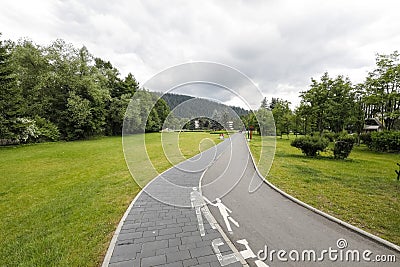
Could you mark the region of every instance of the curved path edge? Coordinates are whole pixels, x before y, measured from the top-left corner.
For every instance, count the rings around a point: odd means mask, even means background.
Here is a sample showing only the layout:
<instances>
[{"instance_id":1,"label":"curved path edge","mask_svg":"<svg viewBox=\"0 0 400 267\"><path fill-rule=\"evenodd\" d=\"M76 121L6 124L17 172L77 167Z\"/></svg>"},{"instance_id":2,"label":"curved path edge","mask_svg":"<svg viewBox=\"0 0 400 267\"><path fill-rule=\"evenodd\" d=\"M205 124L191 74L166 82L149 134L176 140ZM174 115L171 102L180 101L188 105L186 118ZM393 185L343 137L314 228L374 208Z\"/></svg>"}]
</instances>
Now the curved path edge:
<instances>
[{"instance_id":1,"label":"curved path edge","mask_svg":"<svg viewBox=\"0 0 400 267\"><path fill-rule=\"evenodd\" d=\"M252 154L247 141L246 140L246 145L251 158L251 160L259 177L262 178L263 182L283 196L294 202L299 205L334 222L345 227L366 237L372 240L381 244L390 249L400 252L400 246L397 245L377 236L363 230L357 227L339 219L320 210L310 205L303 202L280 189L266 179L260 172L258 168L254 158Z\"/></svg>"},{"instance_id":2,"label":"curved path edge","mask_svg":"<svg viewBox=\"0 0 400 267\"><path fill-rule=\"evenodd\" d=\"M176 167L176 165L172 166L155 177L144 186L138 193L131 202L127 208L124 214L120 220L118 225L114 233L110 242L102 264L102 267L108 267L118 239L118 237L127 218L129 214L135 203L148 186L150 186L156 179L158 177ZM195 155L188 159L186 160L189 160L213 148L219 144L216 144L216 145L209 148L202 152ZM223 153L223 151L227 149L226 147L213 161L214 163ZM243 258L242 260L241 258L241 263L246 266L246 263ZM206 169L201 172L203 172L201 176L202 177L206 171L207 171L208 167ZM223 236L225 240L229 240L230 241L225 235L225 237ZM201 185L199 182L199 186L201 189ZM227 139L223 140L227 142ZM221 233L221 231L219 228L219 232ZM185 161L178 163L179 164L183 162ZM200 180L201 182L201 177Z\"/></svg>"},{"instance_id":3,"label":"curved path edge","mask_svg":"<svg viewBox=\"0 0 400 267\"><path fill-rule=\"evenodd\" d=\"M143 187L131 202L120 221L115 231L111 240L107 251L102 264L102 267L106 267L109 266L110 261L119 235L126 219L130 212L133 206L136 201L144 191L144 189L148 186L154 181L157 176L147 183L145 187ZM173 166L163 172L163 173L166 172L171 169L175 167Z\"/></svg>"}]
</instances>

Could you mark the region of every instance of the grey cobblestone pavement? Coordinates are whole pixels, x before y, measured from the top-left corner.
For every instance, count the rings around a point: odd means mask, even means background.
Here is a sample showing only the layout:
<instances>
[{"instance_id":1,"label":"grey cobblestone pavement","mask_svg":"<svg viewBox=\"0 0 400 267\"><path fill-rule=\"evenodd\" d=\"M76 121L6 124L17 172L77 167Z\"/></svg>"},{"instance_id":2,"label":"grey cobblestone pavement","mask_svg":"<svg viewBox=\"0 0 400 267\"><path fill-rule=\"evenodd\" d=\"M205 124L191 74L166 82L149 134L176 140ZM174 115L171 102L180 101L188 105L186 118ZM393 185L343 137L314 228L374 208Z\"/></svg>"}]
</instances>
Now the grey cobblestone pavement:
<instances>
[{"instance_id":1,"label":"grey cobblestone pavement","mask_svg":"<svg viewBox=\"0 0 400 267\"><path fill-rule=\"evenodd\" d=\"M215 160L215 157L229 150L230 143L226 140L214 148L208 150L190 160L184 162L165 172L153 180L140 195L134 203L124 222L118 237L108 265L113 267L122 266L174 266L178 267L195 266L209 267L214 266L221 266L212 246L212 240L222 237L220 233L211 227L208 223L204 222L205 235L201 236L195 209L190 207L190 193L193 187L197 187L201 176L206 167ZM226 243L218 248L223 255L233 253ZM227 266L242 266L241 262L235 262ZM177 184L183 187L178 188L171 184ZM201 170L196 172L190 172L191 169ZM161 201L153 198L155 194ZM166 203L174 203L178 205L170 205ZM196 168L192 168L195 164Z\"/></svg>"}]
</instances>

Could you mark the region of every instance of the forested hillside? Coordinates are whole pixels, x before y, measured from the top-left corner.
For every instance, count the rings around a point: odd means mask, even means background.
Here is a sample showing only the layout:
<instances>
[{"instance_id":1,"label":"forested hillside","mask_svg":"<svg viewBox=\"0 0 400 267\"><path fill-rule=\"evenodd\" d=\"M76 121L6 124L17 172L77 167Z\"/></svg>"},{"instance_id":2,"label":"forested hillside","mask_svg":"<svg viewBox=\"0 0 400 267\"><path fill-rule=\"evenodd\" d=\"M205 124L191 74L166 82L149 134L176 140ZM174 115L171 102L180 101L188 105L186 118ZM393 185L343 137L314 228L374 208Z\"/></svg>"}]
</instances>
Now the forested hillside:
<instances>
[{"instance_id":1,"label":"forested hillside","mask_svg":"<svg viewBox=\"0 0 400 267\"><path fill-rule=\"evenodd\" d=\"M229 106L202 98L195 98L190 96L177 94L168 93L161 96L167 103L171 110L175 110L174 114L186 118L190 118L195 117L199 114L204 114L208 117L211 117L217 114L230 113L234 116L240 116L248 114L248 111L240 107Z\"/></svg>"},{"instance_id":2,"label":"forested hillside","mask_svg":"<svg viewBox=\"0 0 400 267\"><path fill-rule=\"evenodd\" d=\"M138 82L130 72L126 77L121 77L119 70L108 61L94 56L84 46L78 49L62 40L57 40L47 46L38 45L30 40L24 39L17 42L0 40L0 144L14 144L31 142L84 139L99 135L120 135L127 106L135 93L140 91L140 96L143 101L140 105L131 108L126 122L130 127L129 132L140 132L144 129L148 132L161 130L165 119L169 112L183 102L193 98L189 96L168 94L159 100L150 112L151 107L159 95L147 91L140 87ZM229 110L228 106L202 99L196 99L199 103L188 110L184 104L177 112L178 117L191 118L200 113L215 118L220 117ZM246 114L244 109L232 107L239 115Z\"/></svg>"}]
</instances>

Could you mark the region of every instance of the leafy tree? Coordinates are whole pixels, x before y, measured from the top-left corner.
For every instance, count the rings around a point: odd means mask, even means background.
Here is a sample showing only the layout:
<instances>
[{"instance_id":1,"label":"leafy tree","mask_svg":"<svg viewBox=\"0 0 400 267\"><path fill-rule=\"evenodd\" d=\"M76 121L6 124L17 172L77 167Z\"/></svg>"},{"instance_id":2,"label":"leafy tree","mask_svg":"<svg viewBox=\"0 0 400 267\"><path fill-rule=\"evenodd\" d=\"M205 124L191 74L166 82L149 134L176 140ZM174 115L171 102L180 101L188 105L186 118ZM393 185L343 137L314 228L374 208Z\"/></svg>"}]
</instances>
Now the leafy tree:
<instances>
[{"instance_id":1,"label":"leafy tree","mask_svg":"<svg viewBox=\"0 0 400 267\"><path fill-rule=\"evenodd\" d=\"M296 138L299 133L302 133L303 129L303 119L299 113L298 112L298 108L293 111L291 119L292 119L291 123L293 131L296 136Z\"/></svg>"},{"instance_id":2,"label":"leafy tree","mask_svg":"<svg viewBox=\"0 0 400 267\"><path fill-rule=\"evenodd\" d=\"M134 98L131 101L127 109L126 113L124 117L124 129L126 134L133 133L142 133L143 131L150 132L160 131L162 128L164 122L168 115L170 111L168 106L164 100L159 98L159 96L153 93L147 91L143 89L136 91Z\"/></svg>"},{"instance_id":3,"label":"leafy tree","mask_svg":"<svg viewBox=\"0 0 400 267\"><path fill-rule=\"evenodd\" d=\"M289 135L292 125L292 116L293 116L292 112L289 107L289 102L285 100L282 100L278 98L277 98L273 101L274 103L272 110L272 115L273 113L276 129L276 134L282 136L285 132L288 136Z\"/></svg>"},{"instance_id":4,"label":"leafy tree","mask_svg":"<svg viewBox=\"0 0 400 267\"><path fill-rule=\"evenodd\" d=\"M80 139L85 138L90 130L90 124L92 117L90 106L90 101L77 95L71 91L67 101L67 108L65 112L67 120L66 124L66 128L63 130L66 132L66 136L68 140Z\"/></svg>"},{"instance_id":5,"label":"leafy tree","mask_svg":"<svg viewBox=\"0 0 400 267\"><path fill-rule=\"evenodd\" d=\"M334 79L330 78L326 71L319 81L312 79L312 83L309 90L301 93L302 102L300 110L307 120L311 120L311 131L319 131L322 135L323 129L328 129L337 133L343 131L351 122L355 102L353 90L351 83L348 78L344 78L343 76L338 76Z\"/></svg>"},{"instance_id":6,"label":"leafy tree","mask_svg":"<svg viewBox=\"0 0 400 267\"><path fill-rule=\"evenodd\" d=\"M358 85L354 88L353 97L354 101L353 106L351 110L351 116L349 119L349 129L353 132L357 133L357 141L356 139L357 144L360 144L360 137L364 129L365 119L365 111L364 109L365 105L362 98L363 98L364 92L362 89L362 85Z\"/></svg>"},{"instance_id":7,"label":"leafy tree","mask_svg":"<svg viewBox=\"0 0 400 267\"><path fill-rule=\"evenodd\" d=\"M16 83L15 72L12 67L11 56L13 43L0 41L0 115L0 139L11 140L18 139L17 133L19 128L23 127L23 123L18 119L22 117L24 111L24 107L21 89Z\"/></svg>"},{"instance_id":8,"label":"leafy tree","mask_svg":"<svg viewBox=\"0 0 400 267\"><path fill-rule=\"evenodd\" d=\"M15 75L18 85L20 88L25 104L25 116L30 117L36 116L46 117L46 108L48 105L49 98L43 88L44 82L49 70L49 63L43 55L44 51L42 47L38 46L31 41L26 39L22 39L16 44L12 52L12 63L15 70Z\"/></svg>"},{"instance_id":9,"label":"leafy tree","mask_svg":"<svg viewBox=\"0 0 400 267\"><path fill-rule=\"evenodd\" d=\"M354 100L351 83L349 79L342 76L336 76L338 77L332 80L332 85L327 93L328 97L328 102L326 106L326 121L330 128L333 132L338 133L344 131L350 121L350 119L355 102Z\"/></svg>"},{"instance_id":10,"label":"leafy tree","mask_svg":"<svg viewBox=\"0 0 400 267\"><path fill-rule=\"evenodd\" d=\"M147 118L146 125L146 129L145 127L146 132L156 132L160 130L161 128L161 121L158 114L156 109L154 108L152 108L148 117Z\"/></svg>"},{"instance_id":11,"label":"leafy tree","mask_svg":"<svg viewBox=\"0 0 400 267\"><path fill-rule=\"evenodd\" d=\"M118 98L111 98L109 103L108 106L107 115L106 134L111 135L120 135L122 132L122 128L125 112L132 97L133 96L129 94L126 94L122 95Z\"/></svg>"},{"instance_id":12,"label":"leafy tree","mask_svg":"<svg viewBox=\"0 0 400 267\"><path fill-rule=\"evenodd\" d=\"M170 112L170 109L165 100L164 100L160 98L156 102L154 108L160 121L158 125L158 130L161 130L164 122Z\"/></svg>"},{"instance_id":13,"label":"leafy tree","mask_svg":"<svg viewBox=\"0 0 400 267\"><path fill-rule=\"evenodd\" d=\"M76 79L77 65L76 54L79 52L71 45L67 44L62 40L56 40L50 45L44 48L43 55L49 63L48 70L43 77L41 89L46 97L46 105L43 112L45 117L46 118L59 127L62 139L68 138L72 138L71 133L74 126L71 121L67 112L68 99L71 95L71 91L74 91L74 95L80 95L80 92L75 92L77 77Z\"/></svg>"},{"instance_id":14,"label":"leafy tree","mask_svg":"<svg viewBox=\"0 0 400 267\"><path fill-rule=\"evenodd\" d=\"M256 113L258 113L258 111L254 112L254 110L246 115L241 116L241 118L246 129L250 129L253 126L256 131L260 132L260 127L257 120ZM262 118L264 114L263 112L260 112L260 118Z\"/></svg>"},{"instance_id":15,"label":"leafy tree","mask_svg":"<svg viewBox=\"0 0 400 267\"><path fill-rule=\"evenodd\" d=\"M266 109L262 108L261 108L255 113L256 121L252 121L252 123L255 127L258 132L262 135L276 135L276 131L274 122L274 118L272 112ZM254 117L251 119L254 120Z\"/></svg>"},{"instance_id":16,"label":"leafy tree","mask_svg":"<svg viewBox=\"0 0 400 267\"><path fill-rule=\"evenodd\" d=\"M303 104L309 107L308 110L311 114L313 131L315 129L321 133L326 126L326 114L328 102L328 95L329 89L332 85L332 81L329 77L328 73L326 73L321 77L321 81L319 82L313 78L311 79L312 83L309 90L301 93Z\"/></svg>"},{"instance_id":17,"label":"leafy tree","mask_svg":"<svg viewBox=\"0 0 400 267\"><path fill-rule=\"evenodd\" d=\"M295 113L296 119L298 124L297 124L300 130L298 131L305 135L311 132L312 131L312 127L313 115L312 110L309 104L303 101L302 101L299 107L296 108Z\"/></svg>"},{"instance_id":18,"label":"leafy tree","mask_svg":"<svg viewBox=\"0 0 400 267\"><path fill-rule=\"evenodd\" d=\"M166 128L174 130L178 130L182 128L181 123L180 125L180 120L174 116L175 115L171 112L164 123L164 128ZM209 126L210 125L207 125L207 129Z\"/></svg>"},{"instance_id":19,"label":"leafy tree","mask_svg":"<svg viewBox=\"0 0 400 267\"><path fill-rule=\"evenodd\" d=\"M102 87L109 91L109 97L105 107L106 112L105 117L106 115L105 133L108 135L117 135L121 134L124 115L126 109L133 95L138 89L138 83L130 72L124 80L119 78L119 71L108 61L103 60L99 58L94 58L95 66Z\"/></svg>"},{"instance_id":20,"label":"leafy tree","mask_svg":"<svg viewBox=\"0 0 400 267\"><path fill-rule=\"evenodd\" d=\"M393 129L400 117L400 60L399 53L396 51L389 55L382 55L378 54L376 58L376 69L370 72L364 84L365 93L364 100L367 117L378 117L388 131L389 130Z\"/></svg>"},{"instance_id":21,"label":"leafy tree","mask_svg":"<svg viewBox=\"0 0 400 267\"><path fill-rule=\"evenodd\" d=\"M77 49L61 40L57 40L46 48L46 57L50 64L50 70L46 78L45 85L43 89L47 94L49 100L47 118L58 126L63 138L68 139L78 139L100 134L104 133L106 113L106 105L110 97L109 89L104 84L100 71L96 68L93 56L89 52L85 47ZM72 107L75 103L78 107ZM70 115L69 112L75 112Z\"/></svg>"}]
</instances>

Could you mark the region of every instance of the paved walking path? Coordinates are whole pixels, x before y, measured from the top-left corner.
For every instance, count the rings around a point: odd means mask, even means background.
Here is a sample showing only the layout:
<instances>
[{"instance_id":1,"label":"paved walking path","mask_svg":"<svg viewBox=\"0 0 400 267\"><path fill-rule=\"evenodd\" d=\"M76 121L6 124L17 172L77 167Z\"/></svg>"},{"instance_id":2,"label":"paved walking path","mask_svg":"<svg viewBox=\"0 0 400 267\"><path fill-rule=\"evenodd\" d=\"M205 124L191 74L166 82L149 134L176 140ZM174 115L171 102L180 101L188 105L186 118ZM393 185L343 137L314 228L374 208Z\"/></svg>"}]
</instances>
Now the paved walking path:
<instances>
[{"instance_id":1,"label":"paved walking path","mask_svg":"<svg viewBox=\"0 0 400 267\"><path fill-rule=\"evenodd\" d=\"M230 149L230 142L226 141L213 148L208 150L190 160L186 161L163 173L151 182L143 192L137 197L124 221L113 248L110 248L112 252L109 262L105 261L103 265L112 267L121 266L197 266L221 266L212 247L212 240L219 238L224 239L216 229L212 229L210 224L204 223L205 236L201 236L195 209L191 207L190 193L193 191L193 187L198 187L200 177L213 160L223 152ZM219 247L222 253L231 251L226 243ZM229 266L242 266L239 261ZM148 193L159 197L162 202L152 197ZM179 206L168 205L163 202L179 204ZM184 187L179 188L172 186L173 183ZM195 172L189 171L192 169L198 170Z\"/></svg>"},{"instance_id":2,"label":"paved walking path","mask_svg":"<svg viewBox=\"0 0 400 267\"><path fill-rule=\"evenodd\" d=\"M155 178L136 198L123 221L111 244L103 265L108 266L253 266L259 267L274 266L398 266L400 259L399 252L322 216L285 197L263 181L257 172L251 159L244 136L237 134L231 138L193 158L178 165ZM278 250L286 250L286 260L291 250L305 251L316 250L318 259L323 249L332 249L345 253L347 249L363 251L368 250L372 252L371 258L376 255L394 255L396 263L359 262L351 261L329 260L326 253L324 261L279 261L276 254ZM275 250L275 261L257 259L256 255L259 250L265 249L267 245L269 250ZM205 203L210 207L210 213ZM157 200L151 196L157 196Z\"/></svg>"},{"instance_id":3,"label":"paved walking path","mask_svg":"<svg viewBox=\"0 0 400 267\"><path fill-rule=\"evenodd\" d=\"M207 171L202 180L202 187L203 195L212 200L219 197L226 192L227 187L233 188L222 198L222 202L233 211L229 215L239 223L239 228L230 223L233 232L229 236L232 241L246 239L250 247L255 253L268 247L269 253L273 250L284 250L288 253L284 257L288 261L279 261L275 252L272 262L268 260L264 261L270 266L377 266L400 266L400 253L368 238L302 206L282 195L265 182L254 192L250 192L259 184L255 181L263 181L256 169L250 156L245 139L239 135L234 135L232 139L232 157L224 153ZM321 258L321 251L330 249L344 253L343 260L330 260L327 252L324 256L324 261L303 261L295 262L289 258L288 254L292 249L301 252L308 250L315 250L317 258ZM361 253L367 250L371 251L371 262L362 261L358 262L345 260L347 250L357 250ZM375 255L396 255L396 263L380 262L373 262ZM210 208L216 219L223 228L227 230L225 222L216 207L211 206ZM256 258L247 259L250 266L256 266L255 262ZM240 175L239 183L235 182ZM346 246L341 250L338 246ZM220 171L224 168L228 171Z\"/></svg>"}]
</instances>

